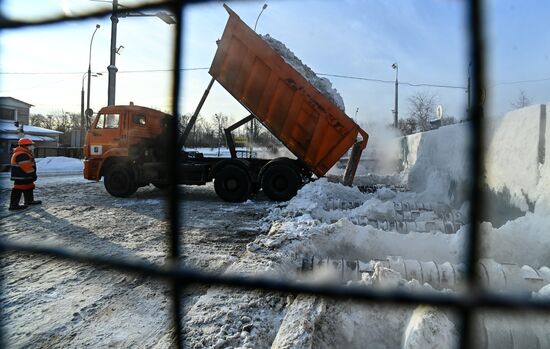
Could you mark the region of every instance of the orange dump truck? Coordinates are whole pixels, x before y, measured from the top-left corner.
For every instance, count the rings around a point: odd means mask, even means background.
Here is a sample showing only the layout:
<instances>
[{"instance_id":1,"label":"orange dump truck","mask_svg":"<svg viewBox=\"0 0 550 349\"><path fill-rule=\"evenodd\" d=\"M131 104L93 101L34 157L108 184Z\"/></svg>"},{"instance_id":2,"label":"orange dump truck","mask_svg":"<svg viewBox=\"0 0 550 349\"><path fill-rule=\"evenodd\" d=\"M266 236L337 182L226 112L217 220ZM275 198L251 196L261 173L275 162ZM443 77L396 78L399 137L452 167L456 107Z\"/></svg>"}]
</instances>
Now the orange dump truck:
<instances>
[{"instance_id":1,"label":"orange dump truck","mask_svg":"<svg viewBox=\"0 0 550 349\"><path fill-rule=\"evenodd\" d=\"M183 152L178 179L180 184L201 185L213 180L216 193L224 200L234 202L245 201L251 194L261 189L273 200L287 200L296 194L298 189L315 175L321 178L351 147L352 151L343 182L351 185L361 153L368 141L368 134L290 65L270 46L250 28L228 7L224 5L230 15L222 37L218 42L218 48L209 71L212 79L188 124L178 139L178 150L183 147L214 82L218 82L249 111L250 115L226 129L225 132L231 158L208 158L199 153ZM99 180L103 175L107 191L116 196L127 196L133 194L138 187L151 183L160 187L166 184L162 153L158 148L163 145L168 115L151 109L131 105L127 106L109 106L100 110L87 135L85 146L85 164L84 175L86 179ZM231 132L253 119L258 120L294 154L297 159L281 158L274 159L238 158ZM118 120L106 127L108 118Z\"/></svg>"}]
</instances>

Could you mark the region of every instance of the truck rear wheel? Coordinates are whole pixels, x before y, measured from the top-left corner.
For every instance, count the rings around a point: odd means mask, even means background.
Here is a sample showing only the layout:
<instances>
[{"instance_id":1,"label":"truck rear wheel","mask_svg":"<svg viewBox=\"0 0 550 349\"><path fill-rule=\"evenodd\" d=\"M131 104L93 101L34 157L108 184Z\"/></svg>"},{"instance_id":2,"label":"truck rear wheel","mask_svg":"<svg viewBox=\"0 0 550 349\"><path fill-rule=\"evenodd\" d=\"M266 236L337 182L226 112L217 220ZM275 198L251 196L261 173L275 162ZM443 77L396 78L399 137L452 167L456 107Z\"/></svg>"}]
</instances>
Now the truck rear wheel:
<instances>
[{"instance_id":1,"label":"truck rear wheel","mask_svg":"<svg viewBox=\"0 0 550 349\"><path fill-rule=\"evenodd\" d=\"M232 202L243 202L247 200L250 195L252 188L252 183L246 170L238 166L232 165L227 165L218 171L214 178L214 187L217 195L225 201Z\"/></svg>"},{"instance_id":2,"label":"truck rear wheel","mask_svg":"<svg viewBox=\"0 0 550 349\"><path fill-rule=\"evenodd\" d=\"M295 196L300 186L300 178L295 170L290 165L280 162L267 167L262 176L261 185L264 192L271 200L278 201L286 201Z\"/></svg>"},{"instance_id":3,"label":"truck rear wheel","mask_svg":"<svg viewBox=\"0 0 550 349\"><path fill-rule=\"evenodd\" d=\"M126 166L122 164L114 164L107 170L104 176L104 185L107 191L110 194L116 197L127 197L135 193L138 187L135 181L130 169Z\"/></svg>"}]
</instances>

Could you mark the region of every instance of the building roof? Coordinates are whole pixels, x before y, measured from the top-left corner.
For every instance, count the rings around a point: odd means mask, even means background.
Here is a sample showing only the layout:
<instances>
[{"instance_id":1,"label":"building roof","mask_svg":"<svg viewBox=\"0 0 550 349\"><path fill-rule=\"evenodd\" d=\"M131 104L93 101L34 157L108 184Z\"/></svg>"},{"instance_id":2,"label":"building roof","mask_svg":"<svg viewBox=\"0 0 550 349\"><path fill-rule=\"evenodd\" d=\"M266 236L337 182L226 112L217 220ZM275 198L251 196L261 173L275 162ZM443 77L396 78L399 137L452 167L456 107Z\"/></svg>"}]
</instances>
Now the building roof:
<instances>
[{"instance_id":1,"label":"building roof","mask_svg":"<svg viewBox=\"0 0 550 349\"><path fill-rule=\"evenodd\" d=\"M25 134L21 137L20 135L11 133L0 133L0 139L5 140L17 140L20 138L29 138L33 141L35 142L48 141L58 141L55 139L50 137L44 136L39 136L35 135Z\"/></svg>"},{"instance_id":2,"label":"building roof","mask_svg":"<svg viewBox=\"0 0 550 349\"><path fill-rule=\"evenodd\" d=\"M12 97L6 97L0 97L0 104L7 105L17 105L31 108L29 107L33 106L33 105L17 99Z\"/></svg>"},{"instance_id":3,"label":"building roof","mask_svg":"<svg viewBox=\"0 0 550 349\"><path fill-rule=\"evenodd\" d=\"M64 133L62 132L45 128L27 125L22 125L24 132L39 135L48 135L53 136ZM17 133L18 129L15 125L13 121L0 121L0 133Z\"/></svg>"}]
</instances>

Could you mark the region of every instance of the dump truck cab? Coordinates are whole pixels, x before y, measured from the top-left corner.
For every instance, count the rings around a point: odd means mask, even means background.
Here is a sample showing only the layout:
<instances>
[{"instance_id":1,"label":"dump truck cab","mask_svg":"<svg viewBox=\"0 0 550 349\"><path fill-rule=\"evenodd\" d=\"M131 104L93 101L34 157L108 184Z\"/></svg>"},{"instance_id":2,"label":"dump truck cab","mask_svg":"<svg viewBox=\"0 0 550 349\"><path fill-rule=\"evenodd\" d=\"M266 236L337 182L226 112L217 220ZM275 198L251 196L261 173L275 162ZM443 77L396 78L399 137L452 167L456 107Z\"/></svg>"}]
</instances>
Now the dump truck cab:
<instances>
[{"instance_id":1,"label":"dump truck cab","mask_svg":"<svg viewBox=\"0 0 550 349\"><path fill-rule=\"evenodd\" d=\"M131 195L140 186L149 184L147 177L142 173L135 173L136 163L155 163L162 162L164 158L162 144L166 138L162 136L166 131L166 124L171 116L162 112L152 109L131 104L129 105L108 106L101 109L93 121L86 136L84 147L84 178L92 180L99 180L105 176L107 190L112 194L118 196L124 196ZM132 181L129 181L123 177L131 177ZM158 178L156 173L149 177Z\"/></svg>"}]
</instances>

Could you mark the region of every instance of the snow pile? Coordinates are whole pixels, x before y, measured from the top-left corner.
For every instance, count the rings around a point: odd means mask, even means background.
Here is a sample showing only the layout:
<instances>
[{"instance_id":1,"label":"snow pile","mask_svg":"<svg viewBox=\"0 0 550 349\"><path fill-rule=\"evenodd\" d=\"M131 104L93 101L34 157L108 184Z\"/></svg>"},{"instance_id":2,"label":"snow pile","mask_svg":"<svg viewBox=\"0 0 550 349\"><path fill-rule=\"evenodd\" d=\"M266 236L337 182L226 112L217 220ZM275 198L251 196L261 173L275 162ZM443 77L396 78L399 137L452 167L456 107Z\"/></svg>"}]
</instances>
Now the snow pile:
<instances>
[{"instance_id":1,"label":"snow pile","mask_svg":"<svg viewBox=\"0 0 550 349\"><path fill-rule=\"evenodd\" d=\"M341 110L345 112L345 107L343 99L336 89L332 87L332 83L327 79L318 77L314 71L306 65L289 49L281 42L267 34L265 35L260 35L263 40L267 43L284 59L286 63L290 65L318 90L324 95Z\"/></svg>"},{"instance_id":2,"label":"snow pile","mask_svg":"<svg viewBox=\"0 0 550 349\"><path fill-rule=\"evenodd\" d=\"M506 191L510 193L512 203L523 211L528 211L530 202L535 202L540 198L542 193L538 188L538 184L541 178L541 172L545 145L544 137L548 143L548 136L544 136L548 127L548 123L544 122L546 105L535 105L512 111L500 118L489 118L487 124L488 128L486 164L486 172L487 184L491 190L498 193Z\"/></svg>"},{"instance_id":3,"label":"snow pile","mask_svg":"<svg viewBox=\"0 0 550 349\"><path fill-rule=\"evenodd\" d=\"M45 173L58 173L79 172L83 172L83 161L79 159L64 157L59 156L59 157L36 158L37 172L38 175Z\"/></svg>"},{"instance_id":4,"label":"snow pile","mask_svg":"<svg viewBox=\"0 0 550 349\"><path fill-rule=\"evenodd\" d=\"M535 299L550 299L550 284L548 284L540 289L538 292L533 292L532 297Z\"/></svg>"},{"instance_id":5,"label":"snow pile","mask_svg":"<svg viewBox=\"0 0 550 349\"><path fill-rule=\"evenodd\" d=\"M534 212L527 212L525 216L509 221L498 229L493 228L491 223L481 223L482 241L481 250L484 258L490 258L502 263L514 263L522 265L528 265L538 268L544 266L550 266L550 229L550 222L547 207L541 205L537 205Z\"/></svg>"},{"instance_id":6,"label":"snow pile","mask_svg":"<svg viewBox=\"0 0 550 349\"><path fill-rule=\"evenodd\" d=\"M468 123L461 123L440 128L436 130L410 135L405 138L403 152L405 171L408 175L408 187L418 193L422 193L421 197L427 200L441 201L458 206L464 202L467 197L471 174L471 160L469 155L470 131Z\"/></svg>"}]
</instances>

